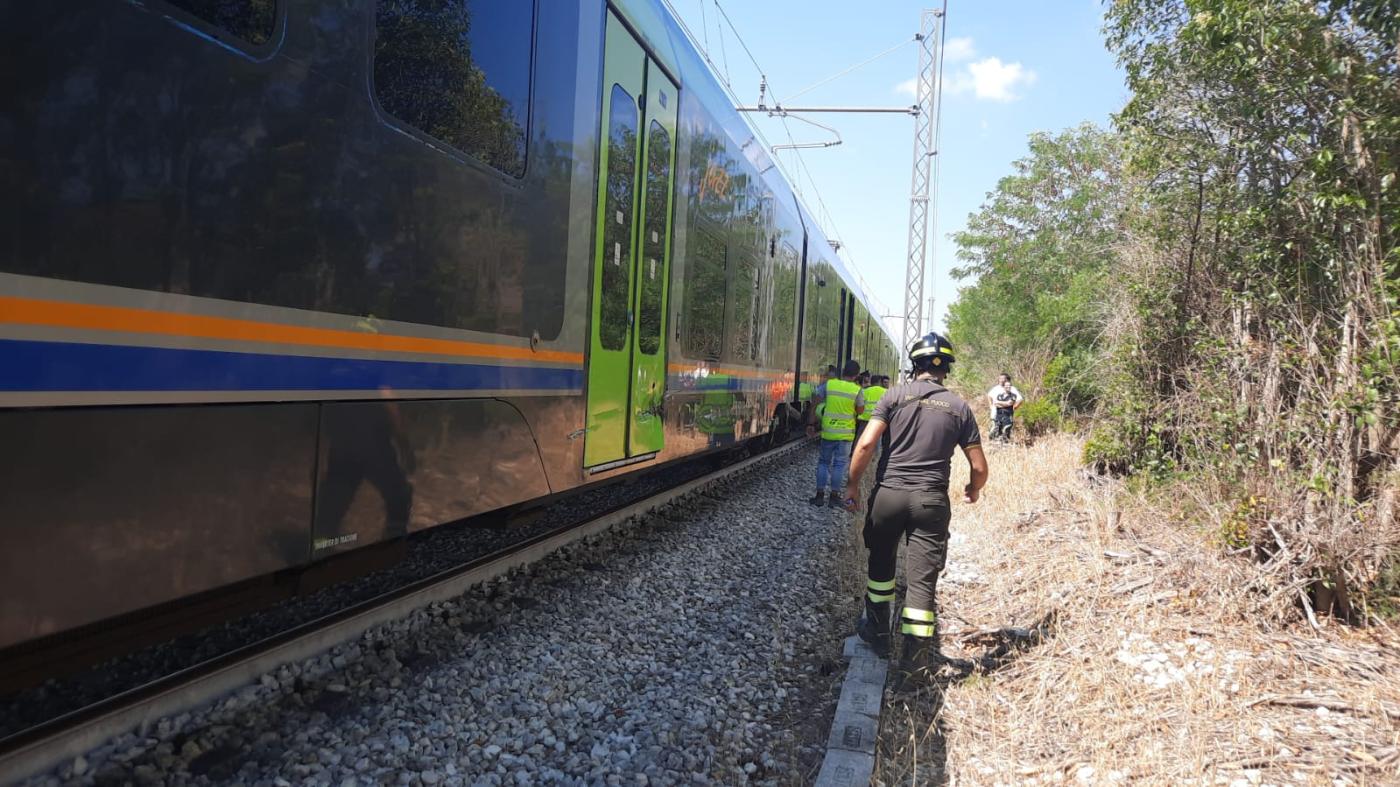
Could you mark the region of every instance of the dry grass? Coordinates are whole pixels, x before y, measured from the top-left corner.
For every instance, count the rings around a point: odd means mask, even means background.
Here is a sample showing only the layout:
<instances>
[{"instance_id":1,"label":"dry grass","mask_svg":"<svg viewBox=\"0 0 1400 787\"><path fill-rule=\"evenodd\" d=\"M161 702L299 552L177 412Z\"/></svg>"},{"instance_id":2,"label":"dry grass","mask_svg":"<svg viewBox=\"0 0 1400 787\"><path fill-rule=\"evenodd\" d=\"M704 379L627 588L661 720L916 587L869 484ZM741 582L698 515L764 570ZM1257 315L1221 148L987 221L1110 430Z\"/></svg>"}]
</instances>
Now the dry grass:
<instances>
[{"instance_id":1,"label":"dry grass","mask_svg":"<svg viewBox=\"0 0 1400 787\"><path fill-rule=\"evenodd\" d=\"M1210 543L1211 523L1183 524L1110 483L1090 482L1079 473L1079 442L1059 435L1031 447L991 447L992 481L981 502L971 507L955 501L950 561L939 591L944 652L977 659L991 642L1009 642L999 630L1053 620L1044 639L986 663L971 675L951 676L944 691L887 702L877 779L886 784L1396 784L1400 777L1400 639L1388 628L1354 629L1323 620L1320 630L1260 617L1255 565ZM953 488L965 483L964 467Z\"/></svg>"}]
</instances>

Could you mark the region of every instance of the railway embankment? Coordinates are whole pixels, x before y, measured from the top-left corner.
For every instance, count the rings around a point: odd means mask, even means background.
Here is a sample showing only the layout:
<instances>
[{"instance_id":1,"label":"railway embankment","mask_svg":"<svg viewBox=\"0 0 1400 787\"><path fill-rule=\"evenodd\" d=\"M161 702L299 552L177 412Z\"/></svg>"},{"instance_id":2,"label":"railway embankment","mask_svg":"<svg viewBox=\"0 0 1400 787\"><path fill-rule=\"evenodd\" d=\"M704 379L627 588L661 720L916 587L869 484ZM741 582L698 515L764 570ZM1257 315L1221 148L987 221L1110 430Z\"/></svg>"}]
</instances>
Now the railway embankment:
<instances>
[{"instance_id":1,"label":"railway embankment","mask_svg":"<svg viewBox=\"0 0 1400 787\"><path fill-rule=\"evenodd\" d=\"M1079 469L1080 444L1062 435L1025 447L991 447L992 480L978 505L955 503L949 564L939 588L944 652L972 661L973 670L945 669L935 691L911 698L886 694L876 774L876 784L1379 784L1400 781L1400 635L1383 625L1357 629L1326 619L1278 620L1260 612L1272 606L1257 563L1222 548L1207 523L1171 520L1162 501L1147 501L1112 482L1087 478Z\"/></svg>"},{"instance_id":2,"label":"railway embankment","mask_svg":"<svg viewBox=\"0 0 1400 787\"><path fill-rule=\"evenodd\" d=\"M312 659L287 665L203 709L152 722L79 758L34 783L425 785L518 784L793 784L811 780L821 763L840 677L840 637L849 632L860 578L853 570L859 546L847 514L806 504L813 451L803 448L623 528L586 540L448 601L436 603Z\"/></svg>"}]
</instances>

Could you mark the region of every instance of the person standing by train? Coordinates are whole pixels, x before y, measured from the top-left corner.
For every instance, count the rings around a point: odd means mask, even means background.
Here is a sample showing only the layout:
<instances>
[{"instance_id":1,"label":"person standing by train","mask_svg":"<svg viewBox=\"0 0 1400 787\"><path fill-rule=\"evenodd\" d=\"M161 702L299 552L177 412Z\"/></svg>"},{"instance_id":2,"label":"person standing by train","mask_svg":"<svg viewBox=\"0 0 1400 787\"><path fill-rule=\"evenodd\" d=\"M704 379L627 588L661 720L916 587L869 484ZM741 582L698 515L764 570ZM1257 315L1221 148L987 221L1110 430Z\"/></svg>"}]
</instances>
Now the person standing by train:
<instances>
[{"instance_id":1,"label":"person standing by train","mask_svg":"<svg viewBox=\"0 0 1400 787\"><path fill-rule=\"evenodd\" d=\"M814 417L819 422L825 409L822 402L827 383L836 376L834 366L829 365L820 372L819 383L810 393L804 421L808 426L810 437L810 424Z\"/></svg>"},{"instance_id":2,"label":"person standing by train","mask_svg":"<svg viewBox=\"0 0 1400 787\"><path fill-rule=\"evenodd\" d=\"M852 452L859 440L864 430L867 426L872 416L876 404L887 390L882 383L883 378L878 375L871 375L867 372L863 376L864 380L861 395L862 412L858 415L855 440L852 445Z\"/></svg>"},{"instance_id":3,"label":"person standing by train","mask_svg":"<svg viewBox=\"0 0 1400 787\"><path fill-rule=\"evenodd\" d=\"M850 450L849 446L854 440L857 419L863 408L859 400L860 387L855 381L861 367L856 360L848 360L843 369L843 378L828 380L814 395L822 411L820 417L821 450L816 471L816 493L808 502L819 507L825 499L830 507L838 508L842 506L841 486L844 482ZM817 418L810 419L807 428L809 436L817 433Z\"/></svg>"},{"instance_id":4,"label":"person standing by train","mask_svg":"<svg viewBox=\"0 0 1400 787\"><path fill-rule=\"evenodd\" d=\"M953 451L961 447L971 468L970 481L962 490L965 503L976 503L989 475L976 420L968 403L942 385L955 358L951 344L938 333L929 333L909 349L914 380L889 390L877 403L869 425L856 446L845 496L848 510L857 512L860 481L874 454L876 445L888 431L889 439L876 471L876 483L869 498L863 535L869 552L866 601L856 632L882 655L889 654L891 639L891 607L895 594L896 561L901 540L906 544L904 559L907 592L901 616L902 649L900 667L904 689L915 688L926 679L939 658L935 596L937 579L945 564L951 514L948 491Z\"/></svg>"},{"instance_id":5,"label":"person standing by train","mask_svg":"<svg viewBox=\"0 0 1400 787\"><path fill-rule=\"evenodd\" d=\"M857 397L857 401L864 404L864 390L870 385L871 379L869 370L862 370L857 376L855 381L859 387ZM869 413L869 409L867 406L865 410L859 414L856 421L856 429L854 437L849 447L852 452L856 442L859 438L860 432Z\"/></svg>"}]
</instances>

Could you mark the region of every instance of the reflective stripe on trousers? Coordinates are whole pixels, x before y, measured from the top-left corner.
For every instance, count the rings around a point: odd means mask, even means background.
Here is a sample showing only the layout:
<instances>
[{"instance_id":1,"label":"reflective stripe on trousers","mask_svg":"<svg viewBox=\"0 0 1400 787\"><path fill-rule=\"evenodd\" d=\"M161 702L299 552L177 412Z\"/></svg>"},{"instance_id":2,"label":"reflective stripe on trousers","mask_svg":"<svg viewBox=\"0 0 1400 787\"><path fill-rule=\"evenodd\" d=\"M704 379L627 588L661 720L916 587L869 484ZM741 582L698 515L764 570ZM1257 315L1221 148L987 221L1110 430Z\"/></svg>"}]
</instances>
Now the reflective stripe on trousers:
<instances>
[{"instance_id":1,"label":"reflective stripe on trousers","mask_svg":"<svg viewBox=\"0 0 1400 787\"><path fill-rule=\"evenodd\" d=\"M905 606L901 615L901 633L917 637L929 638L934 636L936 627L936 616L934 611Z\"/></svg>"},{"instance_id":2,"label":"reflective stripe on trousers","mask_svg":"<svg viewBox=\"0 0 1400 787\"><path fill-rule=\"evenodd\" d=\"M868 579L867 584L867 597L869 601L876 603L886 603L892 601L895 596L895 580L882 581L873 579Z\"/></svg>"},{"instance_id":3,"label":"reflective stripe on trousers","mask_svg":"<svg viewBox=\"0 0 1400 787\"><path fill-rule=\"evenodd\" d=\"M932 637L935 631L936 583L945 563L950 515L948 496L945 491L903 490L877 486L870 496L863 534L866 546L869 550L867 593L874 583L894 583L901 541L905 544L903 557L907 587L900 631L913 636Z\"/></svg>"}]
</instances>

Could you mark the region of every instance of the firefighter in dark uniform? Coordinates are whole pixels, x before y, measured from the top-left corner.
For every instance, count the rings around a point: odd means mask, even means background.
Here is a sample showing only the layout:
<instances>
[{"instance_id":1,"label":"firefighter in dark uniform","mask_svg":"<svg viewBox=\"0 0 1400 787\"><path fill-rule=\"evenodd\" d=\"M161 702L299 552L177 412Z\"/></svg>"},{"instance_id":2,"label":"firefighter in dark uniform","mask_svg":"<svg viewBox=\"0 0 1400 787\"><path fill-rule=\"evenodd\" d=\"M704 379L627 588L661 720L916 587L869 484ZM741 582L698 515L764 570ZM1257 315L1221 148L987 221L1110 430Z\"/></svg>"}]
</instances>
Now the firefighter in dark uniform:
<instances>
[{"instance_id":1,"label":"firefighter in dark uniform","mask_svg":"<svg viewBox=\"0 0 1400 787\"><path fill-rule=\"evenodd\" d=\"M948 490L953 452L961 447L971 467L971 479L963 490L965 503L975 503L988 477L988 467L980 443L980 433L970 406L942 384L954 360L952 345L938 333L929 333L909 349L914 379L889 390L878 402L855 450L845 499L848 510L857 511L860 480L885 432L890 434L876 472L876 483L868 503L863 535L869 551L866 600L857 633L883 656L890 652L891 608L895 593L896 562L901 540L906 543L904 561L907 589L900 622L903 643L900 668L905 689L920 686L939 660L935 595L937 579L945 563L951 513Z\"/></svg>"}]
</instances>

